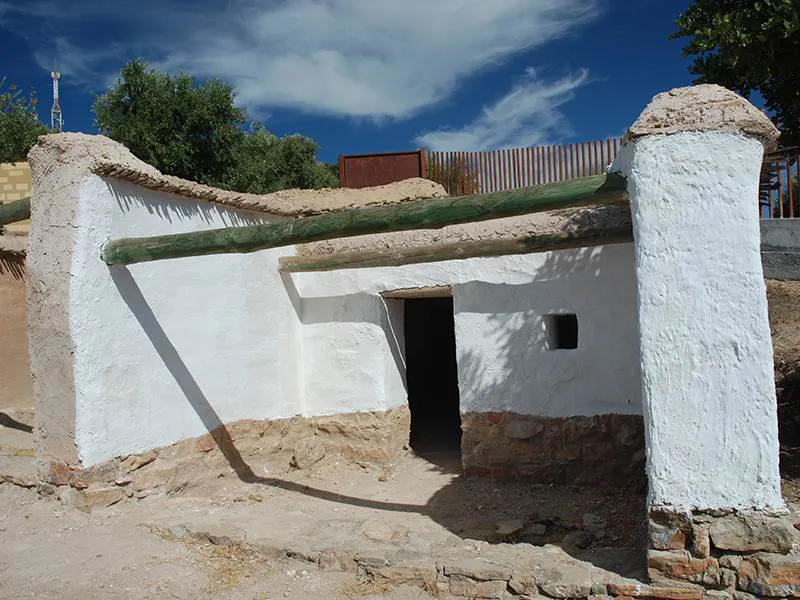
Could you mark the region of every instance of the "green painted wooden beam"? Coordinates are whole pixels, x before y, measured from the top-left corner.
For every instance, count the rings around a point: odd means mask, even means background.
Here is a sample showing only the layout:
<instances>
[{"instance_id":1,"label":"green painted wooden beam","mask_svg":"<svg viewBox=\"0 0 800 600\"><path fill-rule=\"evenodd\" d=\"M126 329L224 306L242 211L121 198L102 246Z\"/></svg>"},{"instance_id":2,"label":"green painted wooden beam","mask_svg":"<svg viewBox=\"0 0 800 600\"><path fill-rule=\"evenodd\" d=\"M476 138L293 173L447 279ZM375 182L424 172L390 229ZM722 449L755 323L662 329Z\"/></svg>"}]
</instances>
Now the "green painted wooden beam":
<instances>
[{"instance_id":1,"label":"green painted wooden beam","mask_svg":"<svg viewBox=\"0 0 800 600\"><path fill-rule=\"evenodd\" d=\"M280 258L279 263L281 272L306 272L375 267L397 266L415 263L435 262L448 260L532 253L629 242L633 241L632 228L628 225L587 232L563 232L515 238L463 241L414 247L391 248L369 251L358 251L340 252L315 256L293 256Z\"/></svg>"},{"instance_id":2,"label":"green painted wooden beam","mask_svg":"<svg viewBox=\"0 0 800 600\"><path fill-rule=\"evenodd\" d=\"M24 220L30 218L30 198L25 198L23 199L2 204L0 204L0 226Z\"/></svg>"},{"instance_id":3,"label":"green painted wooden beam","mask_svg":"<svg viewBox=\"0 0 800 600\"><path fill-rule=\"evenodd\" d=\"M347 210L267 224L219 229L151 237L118 239L107 242L102 250L102 258L108 265L119 265L174 258L225 253L243 253L296 244L360 235L417 229L436 229L449 225L514 216L536 212L626 200L626 182L619 174L611 174L584 178L515 190L459 197L422 199L393 205Z\"/></svg>"}]
</instances>

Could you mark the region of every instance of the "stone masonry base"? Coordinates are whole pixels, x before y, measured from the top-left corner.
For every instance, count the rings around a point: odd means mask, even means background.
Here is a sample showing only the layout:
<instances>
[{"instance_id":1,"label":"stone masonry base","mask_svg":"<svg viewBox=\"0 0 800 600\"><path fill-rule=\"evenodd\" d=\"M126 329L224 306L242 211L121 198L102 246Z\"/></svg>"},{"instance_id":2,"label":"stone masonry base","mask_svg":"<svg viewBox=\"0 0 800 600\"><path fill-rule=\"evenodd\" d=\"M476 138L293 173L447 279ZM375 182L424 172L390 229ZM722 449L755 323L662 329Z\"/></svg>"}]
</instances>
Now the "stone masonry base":
<instances>
[{"instance_id":1,"label":"stone masonry base","mask_svg":"<svg viewBox=\"0 0 800 600\"><path fill-rule=\"evenodd\" d=\"M263 474L291 466L298 468L308 468L329 454L335 454L347 460L377 462L388 460L402 452L407 447L410 418L408 408L403 406L383 412L352 413L323 417L299 417L268 421L238 421L201 436L184 440L169 446L118 458L87 468L41 457L37 460L39 479L45 486L55 486L59 495L68 494L72 496L69 503L81 506L110 505L125 499L172 493L201 485L211 479L235 473L241 480L251 482L263 481Z\"/></svg>"},{"instance_id":2,"label":"stone masonry base","mask_svg":"<svg viewBox=\"0 0 800 600\"><path fill-rule=\"evenodd\" d=\"M606 415L553 418L518 414L507 412L469 413L462 415L462 463L466 474L485 475L501 478L526 478L540 483L569 484L601 484L645 486L645 461L643 419L638 415Z\"/></svg>"},{"instance_id":3,"label":"stone masonry base","mask_svg":"<svg viewBox=\"0 0 800 600\"><path fill-rule=\"evenodd\" d=\"M800 597L800 535L794 522L788 517L756 512L695 512L691 514L653 508L650 512L649 528L648 575L653 582L664 584L696 584L705 588L708 598L747 600L753 596L768 598Z\"/></svg>"}]
</instances>

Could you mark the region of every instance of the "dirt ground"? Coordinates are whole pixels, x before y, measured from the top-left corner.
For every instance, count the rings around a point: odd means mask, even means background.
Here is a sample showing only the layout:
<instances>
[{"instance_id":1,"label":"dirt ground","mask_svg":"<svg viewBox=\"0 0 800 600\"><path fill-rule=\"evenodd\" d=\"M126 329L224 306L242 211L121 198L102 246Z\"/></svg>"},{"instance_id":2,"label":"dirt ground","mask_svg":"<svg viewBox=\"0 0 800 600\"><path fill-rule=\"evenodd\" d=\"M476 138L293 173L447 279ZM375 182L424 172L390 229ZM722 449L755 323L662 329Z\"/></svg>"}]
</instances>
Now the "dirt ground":
<instances>
[{"instance_id":1,"label":"dirt ground","mask_svg":"<svg viewBox=\"0 0 800 600\"><path fill-rule=\"evenodd\" d=\"M87 510L69 506L69 495L41 497L35 489L0 483L0 598L126 599L137 600L220 597L247 600L274 598L383 598L403 600L433 598L419 586L361 582L354 572L323 571L316 568L319 552L332 548L349 555L380 556L391 560L430 560L432 564L458 556L478 556L507 565L509 548L522 551L521 560L539 564L555 577L610 580L624 576L643 577L643 495L641 488L593 490L503 482L460 476L456 454L433 454L423 458L411 453L386 466L347 463L332 454L305 471L279 465L261 474L271 484L243 483L232 471L193 489ZM31 412L17 410L0 423L0 472L16 472L22 482L33 474Z\"/></svg>"},{"instance_id":2,"label":"dirt ground","mask_svg":"<svg viewBox=\"0 0 800 600\"><path fill-rule=\"evenodd\" d=\"M202 487L86 511L67 506L54 495L42 498L35 490L0 483L0 598L110 598L143 600L220 597L248 600L272 598L384 598L402 600L434 598L420 587L359 582L354 572L320 571L315 564L320 549L336 548L347 553L409 559L425 557L433 561L460 555L490 557L495 548L530 548L524 558L541 564L557 574L567 573L570 577L616 579L623 575L642 576L642 493L610 489L592 494L580 489L505 483L459 475L452 455L429 456L427 460L410 454L385 467L344 463L331 455L310 469L264 473L283 485L244 484L232 473ZM32 464L29 433L0 424L0 439L11 440L17 451L13 458L21 464ZM8 442L3 447L8 454L12 447Z\"/></svg>"},{"instance_id":3,"label":"dirt ground","mask_svg":"<svg viewBox=\"0 0 800 600\"><path fill-rule=\"evenodd\" d=\"M195 539L184 540L152 528L141 511L103 509L88 514L61 506L57 500L39 500L36 492L5 484L0 489L0 599L45 599L83 600L111 598L144 600L222 598L245 600L328 598L342 599L355 597L406 600L429 597L418 588L407 586L389 590L356 582L352 574L318 571L304 561L273 557L237 546L221 546Z\"/></svg>"},{"instance_id":4,"label":"dirt ground","mask_svg":"<svg viewBox=\"0 0 800 600\"><path fill-rule=\"evenodd\" d=\"M781 451L781 468L783 476L794 481L795 485L789 487L800 489L800 282L767 281L770 325L773 343Z\"/></svg>"},{"instance_id":5,"label":"dirt ground","mask_svg":"<svg viewBox=\"0 0 800 600\"><path fill-rule=\"evenodd\" d=\"M26 308L26 297L25 282L23 277L24 263L20 260L16 260L3 253L0 246L0 306L2 310L0 314L0 374L0 407L4 408L33 407L32 387L27 347Z\"/></svg>"},{"instance_id":6,"label":"dirt ground","mask_svg":"<svg viewBox=\"0 0 800 600\"><path fill-rule=\"evenodd\" d=\"M435 454L419 457L411 453L386 466L346 463L331 455L305 471L278 464L260 474L270 484L241 482L232 471L200 487L89 510L71 507L68 496L43 495L11 483L0 483L0 599L54 598L139 600L225 598L244 600L327 598L338 600L381 598L403 600L434 598L433 591L410 585L363 582L352 572L320 570L316 565L319 553L334 548L341 552L398 559L439 561L454 556L506 557L510 548L520 551L523 560L541 565L553 577L607 582L620 577L643 578L644 499L641 482L632 482L628 488L585 488L497 482L486 478L466 478L459 474L457 455ZM792 512L800 515L800 480L792 470L800 443L786 437L794 418L800 423L796 391L786 383L800 361L800 283L770 282L770 307L781 408L783 492ZM0 410L0 473L20 483L32 480L32 409Z\"/></svg>"}]
</instances>

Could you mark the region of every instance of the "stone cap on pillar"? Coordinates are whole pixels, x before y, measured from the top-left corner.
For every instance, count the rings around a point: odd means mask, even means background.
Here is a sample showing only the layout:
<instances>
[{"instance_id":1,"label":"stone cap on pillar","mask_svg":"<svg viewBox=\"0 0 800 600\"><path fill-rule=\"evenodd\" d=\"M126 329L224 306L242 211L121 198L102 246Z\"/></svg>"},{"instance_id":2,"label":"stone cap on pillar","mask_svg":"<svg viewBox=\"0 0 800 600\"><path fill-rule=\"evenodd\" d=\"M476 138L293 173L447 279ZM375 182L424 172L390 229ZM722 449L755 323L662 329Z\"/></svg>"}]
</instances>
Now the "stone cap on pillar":
<instances>
[{"instance_id":1,"label":"stone cap on pillar","mask_svg":"<svg viewBox=\"0 0 800 600\"><path fill-rule=\"evenodd\" d=\"M714 131L740 133L757 138L768 149L774 145L780 134L778 130L765 114L754 106L747 100L734 92L716 84L703 84L678 88L656 95L626 133L625 139L630 140L649 135L667 135L682 132L699 131Z\"/></svg>"}]
</instances>

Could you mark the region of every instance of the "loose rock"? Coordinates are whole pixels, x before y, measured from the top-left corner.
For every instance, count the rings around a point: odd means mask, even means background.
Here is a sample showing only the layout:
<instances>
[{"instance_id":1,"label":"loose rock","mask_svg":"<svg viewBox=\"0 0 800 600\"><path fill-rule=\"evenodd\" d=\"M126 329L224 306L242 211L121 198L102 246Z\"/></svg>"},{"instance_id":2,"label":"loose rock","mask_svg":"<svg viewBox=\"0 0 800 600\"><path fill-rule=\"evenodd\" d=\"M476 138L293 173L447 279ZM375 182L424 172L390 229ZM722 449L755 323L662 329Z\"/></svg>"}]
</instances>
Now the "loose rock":
<instances>
[{"instance_id":1,"label":"loose rock","mask_svg":"<svg viewBox=\"0 0 800 600\"><path fill-rule=\"evenodd\" d=\"M309 468L324 458L326 454L326 450L322 442L316 437L307 437L299 440L294 446L293 455L291 462L291 466L298 469L305 469Z\"/></svg>"},{"instance_id":2,"label":"loose rock","mask_svg":"<svg viewBox=\"0 0 800 600\"><path fill-rule=\"evenodd\" d=\"M733 515L720 518L711 523L709 531L711 541L715 547L724 550L731 550L739 552L748 552L761 551L785 554L789 552L795 539L796 531L789 522L783 519L775 518L759 515Z\"/></svg>"}]
</instances>

